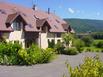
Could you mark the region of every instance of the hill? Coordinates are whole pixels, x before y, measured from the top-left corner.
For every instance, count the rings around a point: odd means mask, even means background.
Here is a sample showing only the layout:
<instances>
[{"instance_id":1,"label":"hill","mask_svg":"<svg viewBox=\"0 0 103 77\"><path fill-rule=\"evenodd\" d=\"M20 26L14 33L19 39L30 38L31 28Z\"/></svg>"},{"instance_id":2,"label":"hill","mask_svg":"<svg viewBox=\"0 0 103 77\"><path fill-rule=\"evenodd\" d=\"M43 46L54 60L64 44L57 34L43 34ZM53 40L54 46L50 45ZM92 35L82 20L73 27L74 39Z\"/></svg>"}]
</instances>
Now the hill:
<instances>
[{"instance_id":1,"label":"hill","mask_svg":"<svg viewBox=\"0 0 103 77\"><path fill-rule=\"evenodd\" d=\"M103 32L103 20L98 20L84 19L63 19L68 23L69 23L74 30L78 33L92 32Z\"/></svg>"}]
</instances>

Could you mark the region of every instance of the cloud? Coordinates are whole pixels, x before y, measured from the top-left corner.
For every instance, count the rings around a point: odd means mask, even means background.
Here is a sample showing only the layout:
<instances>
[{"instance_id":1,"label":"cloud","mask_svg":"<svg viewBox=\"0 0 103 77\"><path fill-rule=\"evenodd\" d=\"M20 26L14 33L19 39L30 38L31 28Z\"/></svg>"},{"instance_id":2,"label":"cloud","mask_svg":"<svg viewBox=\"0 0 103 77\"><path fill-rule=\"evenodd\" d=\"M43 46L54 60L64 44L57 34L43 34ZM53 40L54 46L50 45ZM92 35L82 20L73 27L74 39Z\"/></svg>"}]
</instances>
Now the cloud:
<instances>
[{"instance_id":1,"label":"cloud","mask_svg":"<svg viewBox=\"0 0 103 77\"><path fill-rule=\"evenodd\" d=\"M97 12L97 16L100 16L100 12Z\"/></svg>"},{"instance_id":2,"label":"cloud","mask_svg":"<svg viewBox=\"0 0 103 77\"><path fill-rule=\"evenodd\" d=\"M74 14L75 12L76 11L71 8L68 8L69 13Z\"/></svg>"},{"instance_id":3,"label":"cloud","mask_svg":"<svg viewBox=\"0 0 103 77\"><path fill-rule=\"evenodd\" d=\"M80 13L82 11L78 10L77 9L77 13Z\"/></svg>"}]
</instances>

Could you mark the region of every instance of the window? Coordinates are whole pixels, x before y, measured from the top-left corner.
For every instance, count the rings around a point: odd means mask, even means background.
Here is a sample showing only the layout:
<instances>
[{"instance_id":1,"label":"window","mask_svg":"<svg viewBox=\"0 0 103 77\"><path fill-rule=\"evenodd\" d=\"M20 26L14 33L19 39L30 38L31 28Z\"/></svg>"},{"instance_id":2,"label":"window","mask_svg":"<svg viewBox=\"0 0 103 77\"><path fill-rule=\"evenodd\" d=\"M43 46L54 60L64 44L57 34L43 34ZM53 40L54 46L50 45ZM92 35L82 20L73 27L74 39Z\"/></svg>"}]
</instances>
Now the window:
<instances>
[{"instance_id":1,"label":"window","mask_svg":"<svg viewBox=\"0 0 103 77\"><path fill-rule=\"evenodd\" d=\"M57 37L61 37L61 33L57 33L57 35L56 33Z\"/></svg>"},{"instance_id":2,"label":"window","mask_svg":"<svg viewBox=\"0 0 103 77\"><path fill-rule=\"evenodd\" d=\"M6 11L2 9L0 9L0 13L2 14L6 14Z\"/></svg>"},{"instance_id":3,"label":"window","mask_svg":"<svg viewBox=\"0 0 103 77\"><path fill-rule=\"evenodd\" d=\"M46 33L46 28L48 27L44 26L42 28L42 33Z\"/></svg>"},{"instance_id":4,"label":"window","mask_svg":"<svg viewBox=\"0 0 103 77\"><path fill-rule=\"evenodd\" d=\"M13 29L17 31L20 31L21 29L21 22L19 21L14 21L13 24Z\"/></svg>"},{"instance_id":5,"label":"window","mask_svg":"<svg viewBox=\"0 0 103 77\"><path fill-rule=\"evenodd\" d=\"M49 38L53 38L54 36L54 34L52 33L47 33L47 37Z\"/></svg>"}]
</instances>

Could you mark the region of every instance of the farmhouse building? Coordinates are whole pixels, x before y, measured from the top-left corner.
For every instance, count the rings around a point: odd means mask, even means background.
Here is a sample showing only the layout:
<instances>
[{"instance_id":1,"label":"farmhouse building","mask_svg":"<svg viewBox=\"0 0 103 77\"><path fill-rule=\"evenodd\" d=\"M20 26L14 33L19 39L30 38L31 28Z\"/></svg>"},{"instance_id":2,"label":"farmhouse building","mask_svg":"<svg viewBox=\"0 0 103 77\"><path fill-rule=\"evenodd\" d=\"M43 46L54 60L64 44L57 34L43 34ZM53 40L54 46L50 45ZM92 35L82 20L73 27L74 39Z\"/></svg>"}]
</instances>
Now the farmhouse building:
<instances>
[{"instance_id":1,"label":"farmhouse building","mask_svg":"<svg viewBox=\"0 0 103 77\"><path fill-rule=\"evenodd\" d=\"M7 3L2 3L4 2L0 3L0 37L2 37L6 39L6 41L11 41L13 42L18 41L22 44L23 48L28 47L33 43L36 43L43 48L47 48L48 46L48 41L56 40L55 41L56 44L58 42L56 41L61 41L62 37L61 39L61 34L67 32L72 32L72 30L70 26L69 27L65 21L49 11L51 10L49 8L47 12L45 12L35 8L35 6L32 8L28 8L21 6L13 4Z\"/></svg>"}]
</instances>

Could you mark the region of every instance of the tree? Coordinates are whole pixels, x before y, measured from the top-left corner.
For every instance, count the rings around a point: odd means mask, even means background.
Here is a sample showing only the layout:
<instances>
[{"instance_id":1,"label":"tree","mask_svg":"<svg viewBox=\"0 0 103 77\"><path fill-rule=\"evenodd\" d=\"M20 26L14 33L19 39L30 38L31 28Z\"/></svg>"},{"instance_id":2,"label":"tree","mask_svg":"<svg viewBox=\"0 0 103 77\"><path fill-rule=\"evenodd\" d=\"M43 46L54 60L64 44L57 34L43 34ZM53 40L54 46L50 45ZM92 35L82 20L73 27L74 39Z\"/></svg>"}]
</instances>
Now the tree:
<instances>
[{"instance_id":1,"label":"tree","mask_svg":"<svg viewBox=\"0 0 103 77\"><path fill-rule=\"evenodd\" d=\"M88 47L93 43L94 39L89 35L85 36L83 36L82 39L87 47Z\"/></svg>"},{"instance_id":2,"label":"tree","mask_svg":"<svg viewBox=\"0 0 103 77\"><path fill-rule=\"evenodd\" d=\"M81 52L81 48L85 46L84 40L83 42L81 39L75 39L73 42L73 46L75 46L79 52Z\"/></svg>"},{"instance_id":3,"label":"tree","mask_svg":"<svg viewBox=\"0 0 103 77\"><path fill-rule=\"evenodd\" d=\"M72 42L74 38L73 34L69 33L65 33L64 35L63 33L62 39L63 37L63 41L66 47L69 47L70 46L70 42Z\"/></svg>"}]
</instances>

